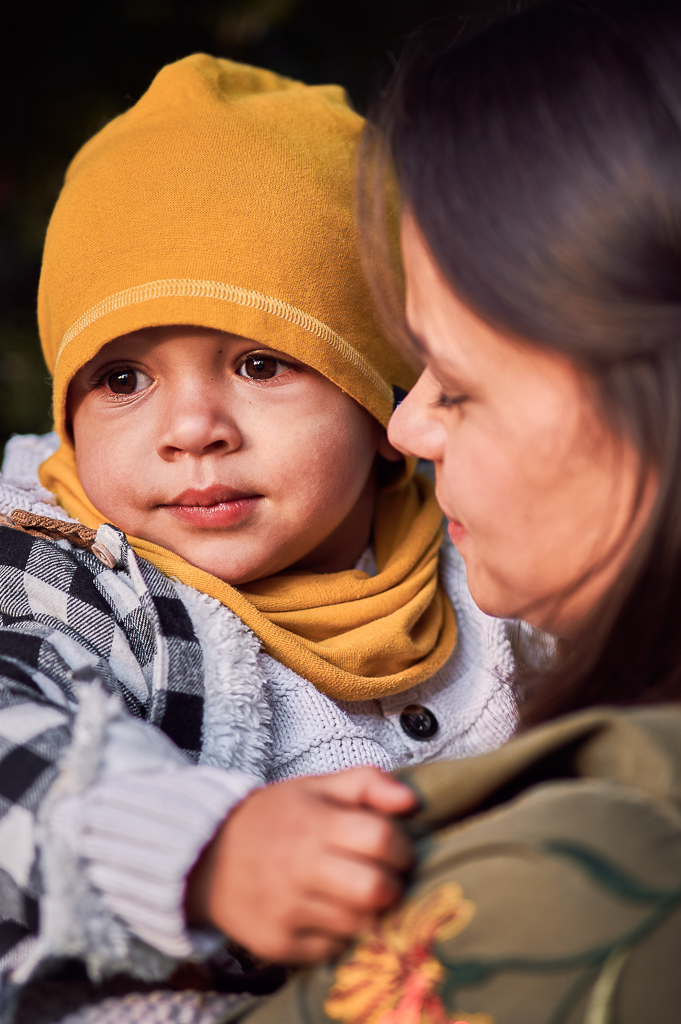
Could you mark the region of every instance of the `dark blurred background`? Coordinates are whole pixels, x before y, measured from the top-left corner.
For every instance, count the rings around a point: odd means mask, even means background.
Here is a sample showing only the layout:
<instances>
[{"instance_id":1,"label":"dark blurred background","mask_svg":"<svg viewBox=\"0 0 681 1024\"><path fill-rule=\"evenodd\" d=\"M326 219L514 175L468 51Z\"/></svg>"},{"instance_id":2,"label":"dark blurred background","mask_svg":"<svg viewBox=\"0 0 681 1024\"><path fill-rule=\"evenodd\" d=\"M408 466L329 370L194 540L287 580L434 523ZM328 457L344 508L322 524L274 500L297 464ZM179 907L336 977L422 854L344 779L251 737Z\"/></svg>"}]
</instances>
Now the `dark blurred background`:
<instances>
[{"instance_id":1,"label":"dark blurred background","mask_svg":"<svg viewBox=\"0 0 681 1024\"><path fill-rule=\"evenodd\" d=\"M312 83L337 82L345 86L359 111L364 112L373 93L386 81L408 35L426 20L443 19L443 31L496 16L517 5L511 0L94 0L66 0L48 5L13 0L4 4L0 24L0 446L14 432L42 432L50 429L50 388L38 341L35 311L42 245L47 224L69 160L85 140L138 99L161 66L198 50L242 60Z\"/></svg>"}]
</instances>

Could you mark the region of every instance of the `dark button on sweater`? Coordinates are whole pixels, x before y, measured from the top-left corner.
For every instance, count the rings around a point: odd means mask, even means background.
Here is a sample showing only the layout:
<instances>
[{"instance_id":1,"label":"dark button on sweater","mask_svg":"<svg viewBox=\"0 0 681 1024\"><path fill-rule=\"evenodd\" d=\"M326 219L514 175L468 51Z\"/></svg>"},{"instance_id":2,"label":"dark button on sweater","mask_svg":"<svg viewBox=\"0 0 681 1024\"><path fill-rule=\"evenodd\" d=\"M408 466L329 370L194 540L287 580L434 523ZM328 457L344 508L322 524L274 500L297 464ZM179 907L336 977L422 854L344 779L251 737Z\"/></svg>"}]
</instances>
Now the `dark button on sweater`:
<instances>
[{"instance_id":1,"label":"dark button on sweater","mask_svg":"<svg viewBox=\"0 0 681 1024\"><path fill-rule=\"evenodd\" d=\"M412 704L405 707L400 714L400 723L403 730L410 738L417 740L427 740L431 738L437 733L439 725L434 713L422 705Z\"/></svg>"}]
</instances>

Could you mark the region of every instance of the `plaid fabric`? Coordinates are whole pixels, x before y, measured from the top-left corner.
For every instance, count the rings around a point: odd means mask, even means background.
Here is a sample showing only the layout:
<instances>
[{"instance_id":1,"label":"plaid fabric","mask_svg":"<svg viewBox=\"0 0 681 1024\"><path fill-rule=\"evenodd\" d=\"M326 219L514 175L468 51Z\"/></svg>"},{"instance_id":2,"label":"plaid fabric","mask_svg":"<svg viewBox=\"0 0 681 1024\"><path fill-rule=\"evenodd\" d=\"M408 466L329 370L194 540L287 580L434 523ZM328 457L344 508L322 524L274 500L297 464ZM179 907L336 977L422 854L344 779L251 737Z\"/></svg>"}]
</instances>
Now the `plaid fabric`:
<instances>
[{"instance_id":1,"label":"plaid fabric","mask_svg":"<svg viewBox=\"0 0 681 1024\"><path fill-rule=\"evenodd\" d=\"M186 990L175 992L161 989L153 992L134 992L121 997L114 997L89 1005L58 1019L58 1007L53 1004L49 1007L49 1022L60 1024L220 1024L231 1011L253 1002L253 997L246 995ZM45 1018L22 1015L22 1024L45 1024Z\"/></svg>"},{"instance_id":2,"label":"plaid fabric","mask_svg":"<svg viewBox=\"0 0 681 1024\"><path fill-rule=\"evenodd\" d=\"M100 678L134 716L160 727L194 764L200 755L204 700L203 655L189 616L170 581L149 562L138 563L125 541L121 560L114 569L105 568L90 551L74 549L66 543L45 540L5 527L0 527L0 969L15 966L37 929L41 881L33 844L35 816L57 774L57 764L69 740L78 704L74 679Z\"/></svg>"}]
</instances>

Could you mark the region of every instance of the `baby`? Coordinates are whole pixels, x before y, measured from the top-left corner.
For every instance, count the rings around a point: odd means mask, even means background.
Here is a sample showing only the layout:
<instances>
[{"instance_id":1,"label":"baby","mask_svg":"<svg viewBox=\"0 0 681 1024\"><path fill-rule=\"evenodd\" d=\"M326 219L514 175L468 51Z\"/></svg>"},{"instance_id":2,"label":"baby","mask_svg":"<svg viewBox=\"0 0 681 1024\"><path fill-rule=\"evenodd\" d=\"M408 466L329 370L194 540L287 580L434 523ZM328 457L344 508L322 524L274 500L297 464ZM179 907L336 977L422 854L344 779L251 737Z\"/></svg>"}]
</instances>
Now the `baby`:
<instances>
[{"instance_id":1,"label":"baby","mask_svg":"<svg viewBox=\"0 0 681 1024\"><path fill-rule=\"evenodd\" d=\"M103 129L75 158L48 230L39 298L40 336L54 380L55 435L9 442L0 494L5 527L0 528L0 794L1 940L5 975L18 986L63 958L82 960L93 978L122 973L151 980L167 977L181 960L210 958L229 936L258 956L295 962L327 956L395 899L410 854L391 817L413 808L412 792L378 770L478 752L502 743L513 730L513 704L505 683L510 655L502 623L487 618L471 604L459 555L444 539L432 485L388 443L385 428L395 401L412 383L411 371L379 332L361 270L353 212L354 177L362 122L335 86L308 87L260 70L198 54L165 68L136 106Z\"/></svg>"}]
</instances>

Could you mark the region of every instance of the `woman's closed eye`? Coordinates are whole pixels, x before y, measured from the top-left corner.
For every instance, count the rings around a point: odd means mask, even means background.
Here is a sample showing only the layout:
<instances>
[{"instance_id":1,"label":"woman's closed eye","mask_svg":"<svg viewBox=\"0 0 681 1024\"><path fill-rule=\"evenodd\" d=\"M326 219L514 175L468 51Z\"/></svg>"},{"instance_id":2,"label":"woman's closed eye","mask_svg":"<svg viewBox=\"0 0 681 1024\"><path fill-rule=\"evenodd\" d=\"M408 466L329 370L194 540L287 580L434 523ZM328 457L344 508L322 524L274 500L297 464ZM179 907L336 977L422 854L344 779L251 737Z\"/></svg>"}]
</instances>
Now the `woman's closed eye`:
<instances>
[{"instance_id":1,"label":"woman's closed eye","mask_svg":"<svg viewBox=\"0 0 681 1024\"><path fill-rule=\"evenodd\" d=\"M291 365L273 356L256 354L248 356L237 368L236 372L238 376L255 381L271 380L294 368Z\"/></svg>"},{"instance_id":2,"label":"woman's closed eye","mask_svg":"<svg viewBox=\"0 0 681 1024\"><path fill-rule=\"evenodd\" d=\"M453 407L461 405L468 400L468 396L464 394L454 395L449 395L441 391L434 404L439 408L444 408L448 409Z\"/></svg>"}]
</instances>

